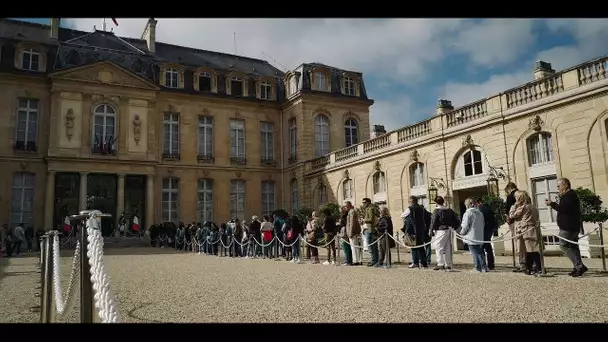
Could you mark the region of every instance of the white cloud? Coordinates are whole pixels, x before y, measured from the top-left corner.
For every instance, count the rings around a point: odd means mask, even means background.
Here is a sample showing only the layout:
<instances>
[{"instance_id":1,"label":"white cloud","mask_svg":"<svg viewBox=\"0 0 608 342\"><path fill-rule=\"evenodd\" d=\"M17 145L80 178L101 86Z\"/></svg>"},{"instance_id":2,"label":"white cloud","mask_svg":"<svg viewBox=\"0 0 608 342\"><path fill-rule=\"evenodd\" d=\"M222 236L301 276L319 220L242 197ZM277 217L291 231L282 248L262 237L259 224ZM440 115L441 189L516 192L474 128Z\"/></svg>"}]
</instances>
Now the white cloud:
<instances>
[{"instance_id":1,"label":"white cloud","mask_svg":"<svg viewBox=\"0 0 608 342\"><path fill-rule=\"evenodd\" d=\"M157 39L162 42L234 54L234 33L236 33L238 54L272 61L271 57L287 68L293 68L304 62L320 62L342 68L363 72L369 96L377 101L371 109L372 123L385 125L386 129L392 129L420 120L425 104L407 94L394 94L393 89L416 86L422 82L439 82L423 92L430 98L446 97L457 106L466 104L532 80L533 60L517 65L513 70L503 74L489 76L486 81L476 84L464 84L449 79L450 75L435 74L436 66L458 53L467 58L462 68L480 73L500 67L509 67L529 53L537 42L534 28L542 22L528 19L503 19L476 21L455 19L163 19L158 20ZM604 20L560 20L545 21L549 31L571 35L577 40L573 46L558 46L538 53L538 57L551 62L556 69L561 69L605 53L603 38L608 32L608 23ZM120 36L140 37L147 20L118 18L119 26L113 30ZM90 32L94 26L101 27L101 19L69 19L69 26ZM379 80L376 85L369 82L369 74ZM114 26L108 19L108 26ZM423 100L428 104L428 97Z\"/></svg>"}]
</instances>

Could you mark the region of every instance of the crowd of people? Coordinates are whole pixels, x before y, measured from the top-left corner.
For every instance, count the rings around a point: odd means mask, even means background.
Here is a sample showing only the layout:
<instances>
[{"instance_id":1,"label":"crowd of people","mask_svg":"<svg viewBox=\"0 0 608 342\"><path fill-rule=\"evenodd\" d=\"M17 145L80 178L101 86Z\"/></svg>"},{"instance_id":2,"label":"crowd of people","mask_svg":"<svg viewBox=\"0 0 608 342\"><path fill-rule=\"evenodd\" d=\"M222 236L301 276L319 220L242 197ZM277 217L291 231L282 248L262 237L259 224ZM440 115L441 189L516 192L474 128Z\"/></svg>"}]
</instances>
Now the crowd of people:
<instances>
[{"instance_id":1,"label":"crowd of people","mask_svg":"<svg viewBox=\"0 0 608 342\"><path fill-rule=\"evenodd\" d=\"M395 246L393 224L388 208L374 206L369 198L364 198L359 212L350 201L346 202L336 219L326 207L319 216L315 211L303 222L296 216L279 215L263 216L261 220L254 215L250 223L234 219L219 226L212 222L184 224L167 223L151 225L148 230L152 246L162 248L167 246L183 250L198 250L209 255L250 258L283 258L295 263L302 263L301 248L314 265L320 262L318 249L326 249L325 265L337 264L336 244L340 243L345 256L344 266L362 266L362 252L371 254L367 267L388 266L392 263L390 249ZM418 203L418 198L412 195L408 200L408 207L401 215L403 222L401 230L403 243L412 249L412 261L409 268L428 268L431 264L431 243L435 248L436 266L432 269L449 271L453 269L452 253L454 232L458 234L471 253L474 265L473 272L487 272L496 269L491 240L498 233L498 224L493 209L480 198L467 198L464 202L466 210L460 218L453 209L446 207L444 197L437 196L434 201L436 206L432 214ZM539 213L527 191L519 190L514 183L509 182L505 189L507 195L505 221L511 228L519 258L520 267L514 271L533 275L541 272L540 237ZM582 229L582 220L579 200L568 179L562 178L557 181L559 202L546 199L545 204L557 212L557 224L559 228L560 247L573 264L573 268L569 275L575 277L582 276L588 269L583 263L579 247L577 243ZM19 255L23 244L31 252L34 238L39 242L44 231L35 232L31 226L25 229L21 223L11 230L6 223L0 231L0 247L9 258L14 254ZM136 233L140 233L138 222Z\"/></svg>"}]
</instances>

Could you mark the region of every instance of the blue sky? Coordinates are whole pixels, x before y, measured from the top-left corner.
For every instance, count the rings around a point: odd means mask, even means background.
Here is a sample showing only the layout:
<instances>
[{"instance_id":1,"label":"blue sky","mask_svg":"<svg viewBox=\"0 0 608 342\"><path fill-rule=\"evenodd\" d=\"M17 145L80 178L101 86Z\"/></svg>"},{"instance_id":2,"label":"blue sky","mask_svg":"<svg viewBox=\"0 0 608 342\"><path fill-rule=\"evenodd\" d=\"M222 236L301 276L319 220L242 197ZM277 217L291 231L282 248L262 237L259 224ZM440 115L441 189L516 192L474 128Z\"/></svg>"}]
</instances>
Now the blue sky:
<instances>
[{"instance_id":1,"label":"blue sky","mask_svg":"<svg viewBox=\"0 0 608 342\"><path fill-rule=\"evenodd\" d=\"M157 39L164 42L229 53L234 53L234 33L237 34L237 54L273 61L263 55L270 56L287 68L294 68L302 62L318 62L363 73L368 95L376 101L371 110L371 123L384 125L390 130L428 118L434 113L437 99L446 98L458 107L533 80L534 62L539 59L552 63L554 69L559 70L608 54L604 39L608 34L608 19L551 19L547 20L521 19L251 19L170 19L158 18ZM108 18L107 23L119 36L140 37L147 19L117 18L118 28ZM94 25L101 28L102 18L90 19L62 19L62 26L91 31ZM48 19L22 19L48 24Z\"/></svg>"}]
</instances>

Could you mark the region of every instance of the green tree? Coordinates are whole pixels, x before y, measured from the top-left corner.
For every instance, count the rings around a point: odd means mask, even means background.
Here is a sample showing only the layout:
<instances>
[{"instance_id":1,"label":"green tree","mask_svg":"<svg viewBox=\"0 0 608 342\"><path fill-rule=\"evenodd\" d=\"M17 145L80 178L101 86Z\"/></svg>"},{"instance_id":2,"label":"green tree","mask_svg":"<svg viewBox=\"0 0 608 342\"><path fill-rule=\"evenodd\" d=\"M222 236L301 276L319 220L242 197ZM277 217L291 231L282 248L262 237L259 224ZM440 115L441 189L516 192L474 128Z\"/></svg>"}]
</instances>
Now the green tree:
<instances>
[{"instance_id":1,"label":"green tree","mask_svg":"<svg viewBox=\"0 0 608 342\"><path fill-rule=\"evenodd\" d=\"M294 211L294 216L298 217L298 218L303 225L305 225L313 211L311 208L305 207L300 207Z\"/></svg>"},{"instance_id":2,"label":"green tree","mask_svg":"<svg viewBox=\"0 0 608 342\"><path fill-rule=\"evenodd\" d=\"M285 219L289 217L289 215L286 211L282 209L278 209L273 212L273 214L283 219Z\"/></svg>"},{"instance_id":3,"label":"green tree","mask_svg":"<svg viewBox=\"0 0 608 342\"><path fill-rule=\"evenodd\" d=\"M608 210L603 206L603 202L600 197L589 189L578 187L575 191L579 199L580 203L582 217L582 221L586 223L595 223L600 224L608 220Z\"/></svg>"},{"instance_id":4,"label":"green tree","mask_svg":"<svg viewBox=\"0 0 608 342\"><path fill-rule=\"evenodd\" d=\"M496 219L498 227L502 226L505 222L506 208L506 204L504 200L500 197L496 195L487 195L482 198L483 202L488 204L492 210Z\"/></svg>"},{"instance_id":5,"label":"green tree","mask_svg":"<svg viewBox=\"0 0 608 342\"><path fill-rule=\"evenodd\" d=\"M338 220L340 216L340 206L339 204L330 202L323 205L320 209L320 213L324 213L327 209L331 214L330 216L335 219Z\"/></svg>"},{"instance_id":6,"label":"green tree","mask_svg":"<svg viewBox=\"0 0 608 342\"><path fill-rule=\"evenodd\" d=\"M356 208L357 217L362 218L365 216L364 208L362 204L360 207ZM377 216L379 216L380 210L380 208L378 204L374 203L372 203L372 205L375 211Z\"/></svg>"}]
</instances>

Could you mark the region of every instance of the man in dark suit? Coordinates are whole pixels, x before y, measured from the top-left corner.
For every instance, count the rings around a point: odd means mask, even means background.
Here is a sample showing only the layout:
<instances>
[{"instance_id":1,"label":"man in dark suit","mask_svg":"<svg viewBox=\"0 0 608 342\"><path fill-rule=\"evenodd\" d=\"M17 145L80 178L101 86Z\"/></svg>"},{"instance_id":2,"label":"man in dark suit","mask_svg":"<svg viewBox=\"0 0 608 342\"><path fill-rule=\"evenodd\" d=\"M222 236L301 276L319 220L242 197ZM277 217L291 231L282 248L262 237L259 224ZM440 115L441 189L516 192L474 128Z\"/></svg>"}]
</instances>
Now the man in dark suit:
<instances>
[{"instance_id":1,"label":"man in dark suit","mask_svg":"<svg viewBox=\"0 0 608 342\"><path fill-rule=\"evenodd\" d=\"M557 224L559 228L560 247L573 264L573 270L568 274L573 277L578 277L583 275L589 269L583 264L578 242L579 238L579 234L582 230L582 218L579 200L575 191L571 189L571 182L566 178L557 179L557 186L560 196L559 203L554 202L549 199L545 200L546 204L557 212Z\"/></svg>"},{"instance_id":2,"label":"man in dark suit","mask_svg":"<svg viewBox=\"0 0 608 342\"><path fill-rule=\"evenodd\" d=\"M491 241L492 236L497 232L498 228L497 221L493 211L489 204L483 202L483 200L481 197L476 199L477 205L479 209L483 214L485 226L484 227L484 241ZM488 242L483 244L483 249L486 255L486 264L489 270L495 270L495 260L493 248L491 243Z\"/></svg>"}]
</instances>

